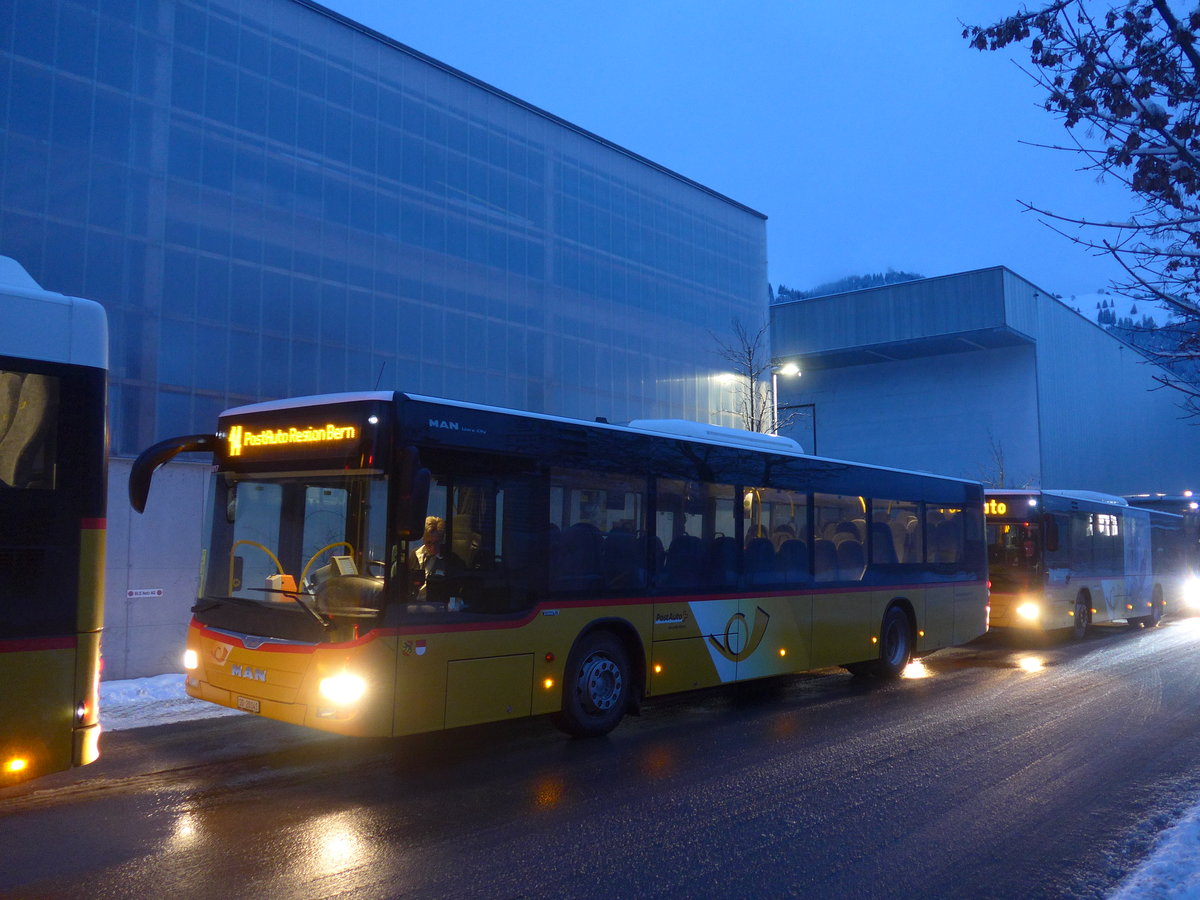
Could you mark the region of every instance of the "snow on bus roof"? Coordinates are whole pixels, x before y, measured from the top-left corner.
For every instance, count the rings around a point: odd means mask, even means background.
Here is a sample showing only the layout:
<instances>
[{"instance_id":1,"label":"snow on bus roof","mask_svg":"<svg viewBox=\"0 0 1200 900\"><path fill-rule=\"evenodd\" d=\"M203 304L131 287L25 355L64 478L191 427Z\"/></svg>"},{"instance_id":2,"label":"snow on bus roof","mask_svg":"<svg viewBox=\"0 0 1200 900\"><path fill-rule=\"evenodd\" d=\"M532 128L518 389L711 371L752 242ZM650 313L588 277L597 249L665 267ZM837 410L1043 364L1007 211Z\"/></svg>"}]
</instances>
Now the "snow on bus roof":
<instances>
[{"instance_id":1,"label":"snow on bus roof","mask_svg":"<svg viewBox=\"0 0 1200 900\"><path fill-rule=\"evenodd\" d=\"M625 431L636 431L660 437L672 435L704 443L762 450L846 465L852 465L875 470L937 478L955 482L971 482L971 480L935 473L904 469L805 454L800 444L792 439L677 419L649 420L634 420L626 424L595 420L591 421L424 395L405 393L409 400L531 418L568 424ZM668 423L663 429L645 426ZM691 427L680 430L680 423ZM735 441L731 439L734 434L739 438Z\"/></svg>"},{"instance_id":2,"label":"snow on bus roof","mask_svg":"<svg viewBox=\"0 0 1200 900\"><path fill-rule=\"evenodd\" d=\"M103 369L108 368L108 335L106 317L102 305L94 301L43 289L17 260L0 255L0 301L3 305L4 330L0 335L0 354L19 358L80 365Z\"/></svg>"}]
</instances>

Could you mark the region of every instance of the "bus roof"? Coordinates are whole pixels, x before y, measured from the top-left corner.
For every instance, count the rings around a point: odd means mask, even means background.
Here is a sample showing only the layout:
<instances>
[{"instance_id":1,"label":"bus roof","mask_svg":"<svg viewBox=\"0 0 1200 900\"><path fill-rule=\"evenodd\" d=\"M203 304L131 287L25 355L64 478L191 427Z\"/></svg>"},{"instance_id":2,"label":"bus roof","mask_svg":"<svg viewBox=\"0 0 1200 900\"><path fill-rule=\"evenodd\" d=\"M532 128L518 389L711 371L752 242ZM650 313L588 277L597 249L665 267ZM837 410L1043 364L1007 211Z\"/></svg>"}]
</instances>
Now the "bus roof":
<instances>
[{"instance_id":1,"label":"bus roof","mask_svg":"<svg viewBox=\"0 0 1200 900\"><path fill-rule=\"evenodd\" d=\"M1018 489L986 488L984 492L988 495L1021 496L1051 496L1065 499L1105 504L1116 506L1130 506L1129 502L1122 497L1101 492L1081 490L1035 489Z\"/></svg>"},{"instance_id":2,"label":"bus roof","mask_svg":"<svg viewBox=\"0 0 1200 900\"><path fill-rule=\"evenodd\" d=\"M104 309L99 303L44 290L16 260L0 255L0 316L5 326L0 332L0 355L18 358L72 364L108 369L108 337Z\"/></svg>"},{"instance_id":3,"label":"bus roof","mask_svg":"<svg viewBox=\"0 0 1200 900\"><path fill-rule=\"evenodd\" d=\"M684 438L695 442L795 456L807 456L829 462L959 483L979 483L973 480L932 473L808 455L798 442L788 438L675 419L637 420L624 424L596 420L592 421L399 391L367 391L326 394L281 399L245 405L224 411L221 417L251 414L341 403L373 401L392 402L399 396L412 401L534 419L571 425L640 433L662 438L669 437Z\"/></svg>"}]
</instances>

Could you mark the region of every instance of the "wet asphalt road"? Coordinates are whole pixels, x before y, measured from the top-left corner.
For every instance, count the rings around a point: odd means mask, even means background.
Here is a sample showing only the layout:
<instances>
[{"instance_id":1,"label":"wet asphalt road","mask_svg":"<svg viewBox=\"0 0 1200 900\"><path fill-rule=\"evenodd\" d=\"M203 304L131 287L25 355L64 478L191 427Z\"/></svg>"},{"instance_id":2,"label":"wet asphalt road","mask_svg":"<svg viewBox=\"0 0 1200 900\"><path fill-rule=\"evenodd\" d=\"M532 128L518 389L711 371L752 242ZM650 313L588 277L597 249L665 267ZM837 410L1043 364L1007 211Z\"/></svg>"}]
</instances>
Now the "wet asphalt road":
<instances>
[{"instance_id":1,"label":"wet asphalt road","mask_svg":"<svg viewBox=\"0 0 1200 900\"><path fill-rule=\"evenodd\" d=\"M928 676L877 686L834 671L656 701L603 740L571 741L542 720L527 720L396 741L339 739L251 717L233 717L106 735L99 764L0 792L0 897L310 898L315 897L665 897L980 898L1103 897L1143 856L1160 830L1200 796L1200 619L1182 619L1152 631L1101 630L1082 643L1023 644L989 638L927 659ZM1043 662L1040 671L1021 667L1029 658Z\"/></svg>"}]
</instances>

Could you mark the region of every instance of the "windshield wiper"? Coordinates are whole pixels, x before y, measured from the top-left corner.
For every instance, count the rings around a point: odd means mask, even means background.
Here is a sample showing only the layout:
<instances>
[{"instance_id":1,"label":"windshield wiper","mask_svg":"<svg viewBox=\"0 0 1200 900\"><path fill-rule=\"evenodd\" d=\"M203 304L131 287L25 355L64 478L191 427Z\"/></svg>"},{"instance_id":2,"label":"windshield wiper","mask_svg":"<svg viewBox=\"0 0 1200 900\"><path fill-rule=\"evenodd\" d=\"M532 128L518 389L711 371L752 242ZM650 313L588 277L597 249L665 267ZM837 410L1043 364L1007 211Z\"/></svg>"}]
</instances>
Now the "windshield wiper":
<instances>
[{"instance_id":1,"label":"windshield wiper","mask_svg":"<svg viewBox=\"0 0 1200 900\"><path fill-rule=\"evenodd\" d=\"M270 588L256 588L248 588L251 590L274 594L281 594L297 603L300 607L320 624L322 628L328 630L333 626L332 620L324 618L314 607L312 607L301 599L302 592L296 591L288 591L280 589Z\"/></svg>"}]
</instances>

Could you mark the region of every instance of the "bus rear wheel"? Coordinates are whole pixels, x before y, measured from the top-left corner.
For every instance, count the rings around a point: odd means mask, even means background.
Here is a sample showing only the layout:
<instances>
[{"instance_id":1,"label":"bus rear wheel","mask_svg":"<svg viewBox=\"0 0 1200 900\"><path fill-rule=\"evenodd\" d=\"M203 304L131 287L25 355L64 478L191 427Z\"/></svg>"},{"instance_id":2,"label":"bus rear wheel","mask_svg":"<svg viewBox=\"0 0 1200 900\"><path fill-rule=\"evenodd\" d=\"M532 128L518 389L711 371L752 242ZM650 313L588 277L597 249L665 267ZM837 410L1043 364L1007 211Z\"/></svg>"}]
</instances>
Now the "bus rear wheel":
<instances>
[{"instance_id":1,"label":"bus rear wheel","mask_svg":"<svg viewBox=\"0 0 1200 900\"><path fill-rule=\"evenodd\" d=\"M1082 594L1075 601L1073 616L1073 638L1080 641L1086 637L1090 623L1090 607Z\"/></svg>"},{"instance_id":2,"label":"bus rear wheel","mask_svg":"<svg viewBox=\"0 0 1200 900\"><path fill-rule=\"evenodd\" d=\"M876 677L887 679L898 678L912 660L913 644L912 631L908 617L902 609L894 605L888 609L884 616L880 636L880 657L876 665Z\"/></svg>"},{"instance_id":3,"label":"bus rear wheel","mask_svg":"<svg viewBox=\"0 0 1200 900\"><path fill-rule=\"evenodd\" d=\"M555 717L556 726L575 737L594 737L608 733L619 723L628 706L631 688L631 679L628 655L621 641L610 632L598 631L585 636L573 649L569 657L564 675L562 710Z\"/></svg>"}]
</instances>

